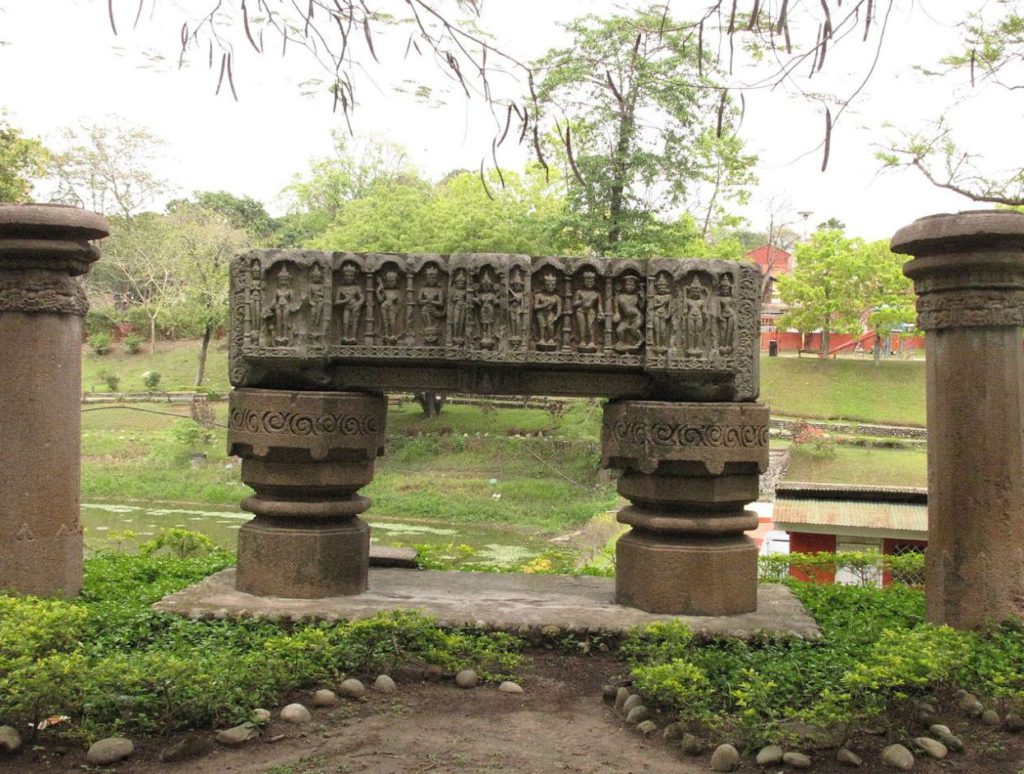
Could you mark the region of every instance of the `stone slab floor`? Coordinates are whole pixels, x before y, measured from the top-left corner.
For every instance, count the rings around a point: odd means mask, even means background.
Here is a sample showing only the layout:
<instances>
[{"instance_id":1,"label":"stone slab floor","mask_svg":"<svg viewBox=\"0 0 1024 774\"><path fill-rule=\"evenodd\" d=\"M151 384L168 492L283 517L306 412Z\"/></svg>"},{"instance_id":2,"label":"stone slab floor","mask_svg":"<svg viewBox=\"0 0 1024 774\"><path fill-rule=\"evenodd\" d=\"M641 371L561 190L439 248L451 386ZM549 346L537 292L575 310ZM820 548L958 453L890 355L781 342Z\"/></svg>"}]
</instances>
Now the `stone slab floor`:
<instances>
[{"instance_id":1,"label":"stone slab floor","mask_svg":"<svg viewBox=\"0 0 1024 774\"><path fill-rule=\"evenodd\" d=\"M757 612L725 617L675 616L652 614L614 604L614 579L596 577L427 571L370 567L369 590L361 595L310 600L255 596L235 591L235 569L224 570L153 605L157 610L197 618L267 617L283 620L316 619L329 620L365 618L384 610L418 610L436 618L445 628L470 626L522 635L575 633L608 634L623 632L636 625L674 619L686 622L698 635L725 635L749 638L759 633L786 634L809 639L820 638L820 630L790 590L782 585L760 584Z\"/></svg>"}]
</instances>

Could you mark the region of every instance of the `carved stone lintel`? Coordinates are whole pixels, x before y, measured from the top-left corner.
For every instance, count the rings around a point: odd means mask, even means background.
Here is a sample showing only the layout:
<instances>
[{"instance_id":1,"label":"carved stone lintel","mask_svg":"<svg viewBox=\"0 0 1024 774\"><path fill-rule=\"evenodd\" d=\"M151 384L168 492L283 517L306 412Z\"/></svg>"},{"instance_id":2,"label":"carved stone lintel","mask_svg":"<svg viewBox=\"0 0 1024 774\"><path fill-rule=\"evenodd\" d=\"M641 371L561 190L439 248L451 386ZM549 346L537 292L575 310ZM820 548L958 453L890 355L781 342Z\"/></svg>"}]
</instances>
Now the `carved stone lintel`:
<instances>
[{"instance_id":1,"label":"carved stone lintel","mask_svg":"<svg viewBox=\"0 0 1024 774\"><path fill-rule=\"evenodd\" d=\"M281 250L255 250L234 260L231 272L230 376L233 386L308 389L395 389L393 369L406 369L410 360L420 365L421 389L451 390L462 379L455 372L466 367L497 369L513 365L522 375L518 389L539 390L553 373L567 394L688 400L750 401L758 396L759 271L754 263L691 259L657 259L643 263L628 259L536 257L498 254L371 254Z\"/></svg>"}]
</instances>

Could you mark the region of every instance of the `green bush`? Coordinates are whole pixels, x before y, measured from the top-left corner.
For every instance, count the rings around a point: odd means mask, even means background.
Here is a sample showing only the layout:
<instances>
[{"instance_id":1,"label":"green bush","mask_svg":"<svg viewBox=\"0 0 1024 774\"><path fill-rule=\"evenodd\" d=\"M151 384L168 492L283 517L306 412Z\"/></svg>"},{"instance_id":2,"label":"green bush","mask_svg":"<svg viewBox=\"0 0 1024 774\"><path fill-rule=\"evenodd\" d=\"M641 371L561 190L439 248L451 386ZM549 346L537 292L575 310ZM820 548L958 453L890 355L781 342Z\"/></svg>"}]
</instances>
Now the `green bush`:
<instances>
[{"instance_id":1,"label":"green bush","mask_svg":"<svg viewBox=\"0 0 1024 774\"><path fill-rule=\"evenodd\" d=\"M96 334L101 333L112 335L116 332L119 322L119 315L113 307L97 307L93 306L87 312L84 319L84 326L87 336L91 337Z\"/></svg>"},{"instance_id":2,"label":"green bush","mask_svg":"<svg viewBox=\"0 0 1024 774\"><path fill-rule=\"evenodd\" d=\"M144 384L149 391L155 391L161 381L161 374L156 371L147 371L142 374L142 379Z\"/></svg>"},{"instance_id":3,"label":"green bush","mask_svg":"<svg viewBox=\"0 0 1024 774\"><path fill-rule=\"evenodd\" d=\"M171 429L172 435L176 441L184 446L191 448L209 444L212 440L213 436L212 432L198 423L191 419L182 419L174 423Z\"/></svg>"},{"instance_id":4,"label":"green bush","mask_svg":"<svg viewBox=\"0 0 1024 774\"><path fill-rule=\"evenodd\" d=\"M120 385L120 376L112 370L106 369L102 369L97 375L106 385L111 392L117 392Z\"/></svg>"},{"instance_id":5,"label":"green bush","mask_svg":"<svg viewBox=\"0 0 1024 774\"><path fill-rule=\"evenodd\" d=\"M434 663L451 670L472 666L488 680L509 677L518 661L521 642L511 636L440 630L431 619L414 612L385 613L354 623L304 623L285 626L262 620L204 621L157 613L150 607L156 600L234 562L231 555L215 547L205 555L182 558L162 551L145 555L105 554L86 560L84 593L77 600L46 600L0 596L0 718L22 729L52 714L69 715L74 721L54 728L53 733L85 741L114 733L157 734L222 726L245 721L253 707L278 704L290 691L329 684L349 674L367 677L410 663Z\"/></svg>"},{"instance_id":6,"label":"green bush","mask_svg":"<svg viewBox=\"0 0 1024 774\"><path fill-rule=\"evenodd\" d=\"M137 354L140 350L145 340L137 334L130 334L124 338L123 342L127 352L130 354Z\"/></svg>"},{"instance_id":7,"label":"green bush","mask_svg":"<svg viewBox=\"0 0 1024 774\"><path fill-rule=\"evenodd\" d=\"M100 331L88 337L88 345L94 354L101 356L108 354L112 349L114 338L108 333Z\"/></svg>"},{"instance_id":8,"label":"green bush","mask_svg":"<svg viewBox=\"0 0 1024 774\"><path fill-rule=\"evenodd\" d=\"M782 582L788 579L791 569L800 571L812 578L820 574L833 575L842 569L854 576L860 585L875 585L882 574L891 574L894 582L905 580L915 580L923 577L925 560L924 553L909 553L901 555L892 555L869 552L832 552L777 554L758 557L759 581L764 582Z\"/></svg>"}]
</instances>

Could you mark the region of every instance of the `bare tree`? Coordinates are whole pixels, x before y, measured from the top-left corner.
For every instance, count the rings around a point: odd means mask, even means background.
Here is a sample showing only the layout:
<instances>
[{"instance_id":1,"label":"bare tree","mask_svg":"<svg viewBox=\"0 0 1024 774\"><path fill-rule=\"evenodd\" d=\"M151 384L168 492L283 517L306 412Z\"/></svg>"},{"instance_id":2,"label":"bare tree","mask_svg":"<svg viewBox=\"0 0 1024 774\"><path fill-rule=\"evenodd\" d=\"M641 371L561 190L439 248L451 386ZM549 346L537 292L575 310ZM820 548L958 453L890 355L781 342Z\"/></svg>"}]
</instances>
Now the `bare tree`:
<instances>
[{"instance_id":1,"label":"bare tree","mask_svg":"<svg viewBox=\"0 0 1024 774\"><path fill-rule=\"evenodd\" d=\"M309 81L326 95L348 122L357 103L357 85L378 58L381 33L385 28L405 36L404 55L429 58L467 98L476 96L490 105L497 127L490 154L496 165L498 147L509 138L530 144L543 162L541 133L537 120L537 95L531 66L496 46L476 27L484 0L412 0L390 3L385 0L244 0L232 5L219 0L199 0L191 12L174 5L171 19L160 13L156 0L107 0L108 19L115 34L130 24L162 22L174 31L180 64L193 57L201 58L215 75L217 91L238 96L237 82L244 48L259 55L299 53L319 74ZM823 123L822 168L827 167L833 129L873 74L895 0L819 0L818 4L785 0L709 0L695 18L691 6L686 9L692 20L676 26L669 23L670 2L650 6L662 12L658 33L682 36L697 50L696 58L731 73L738 61L752 53L758 64L756 78L723 86L723 93L775 88L787 83L821 107ZM859 40L874 46L874 52L844 94L827 95L810 88L809 81L822 70L836 46L848 40ZM522 85L523 98L506 98L494 87L498 74L511 75Z\"/></svg>"},{"instance_id":2,"label":"bare tree","mask_svg":"<svg viewBox=\"0 0 1024 774\"><path fill-rule=\"evenodd\" d=\"M169 183L152 169L164 144L163 140L141 127L124 126L116 123L83 125L80 129L64 129L63 134L65 148L51 157L52 171L58 185L52 197L56 201L81 206L103 214L129 218L143 211L161 195L171 190Z\"/></svg>"}]
</instances>

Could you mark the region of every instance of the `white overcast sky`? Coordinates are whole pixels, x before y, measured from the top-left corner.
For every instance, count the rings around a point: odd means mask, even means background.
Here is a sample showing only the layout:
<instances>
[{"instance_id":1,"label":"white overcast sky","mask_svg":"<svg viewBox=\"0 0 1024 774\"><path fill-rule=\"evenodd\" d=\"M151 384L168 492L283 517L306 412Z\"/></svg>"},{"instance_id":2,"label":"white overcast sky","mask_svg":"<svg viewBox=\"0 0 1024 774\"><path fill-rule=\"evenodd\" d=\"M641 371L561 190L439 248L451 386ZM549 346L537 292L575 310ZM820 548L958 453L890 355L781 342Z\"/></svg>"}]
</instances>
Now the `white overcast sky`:
<instances>
[{"instance_id":1,"label":"white overcast sky","mask_svg":"<svg viewBox=\"0 0 1024 774\"><path fill-rule=\"evenodd\" d=\"M181 72L174 66L147 68L141 51L156 48L175 60L182 8L208 7L211 0L146 0L146 16L139 30L131 30L136 0L116 0L121 35L111 34L106 0L0 0L0 79L0 103L16 126L57 146L60 127L121 117L130 124L143 125L167 141L163 171L185 196L196 190L225 190L258 198L280 212L279 191L315 157L331 151L330 130L342 125L327 99L301 96L299 82L317 74L296 57L243 55L234 74L240 101L213 94L217 76L198 60ZM772 197L788 200L792 212L809 211L809 226L834 216L846 223L850 234L870 239L888 238L897 228L927 214L978 207L965 199L936 189L911 172L881 173L873 155L886 121L908 127L939 115L952 98L951 84L922 78L911 69L913 64L932 65L955 46L954 21L970 3L947 0L897 0L887 41L873 79L836 129L829 171L820 173L823 120L818 110L780 91L748 93L743 137L760 158L759 183L745 212L754 228L766 226L766 201ZM435 109L394 93L391 86L407 79L436 78L429 59L403 60L404 35L379 68L371 66L358 85L360 104L352 120L357 133L385 135L407 147L416 166L435 179L453 168L477 168L489 150L494 125L479 99L467 101L456 95ZM631 4L591 0L486 0L480 25L495 36L495 43L526 61L567 40L557 22ZM1000 94L960 112L957 122L972 146L987 152L997 166L1020 165L1019 117ZM852 61L872 54L872 48L850 42L851 63L834 58L811 86L817 90L850 90ZM680 18L705 6L701 0L675 0L671 11ZM380 0L373 6L402 8L400 0ZM511 153L503 162L516 167L524 157Z\"/></svg>"}]
</instances>

